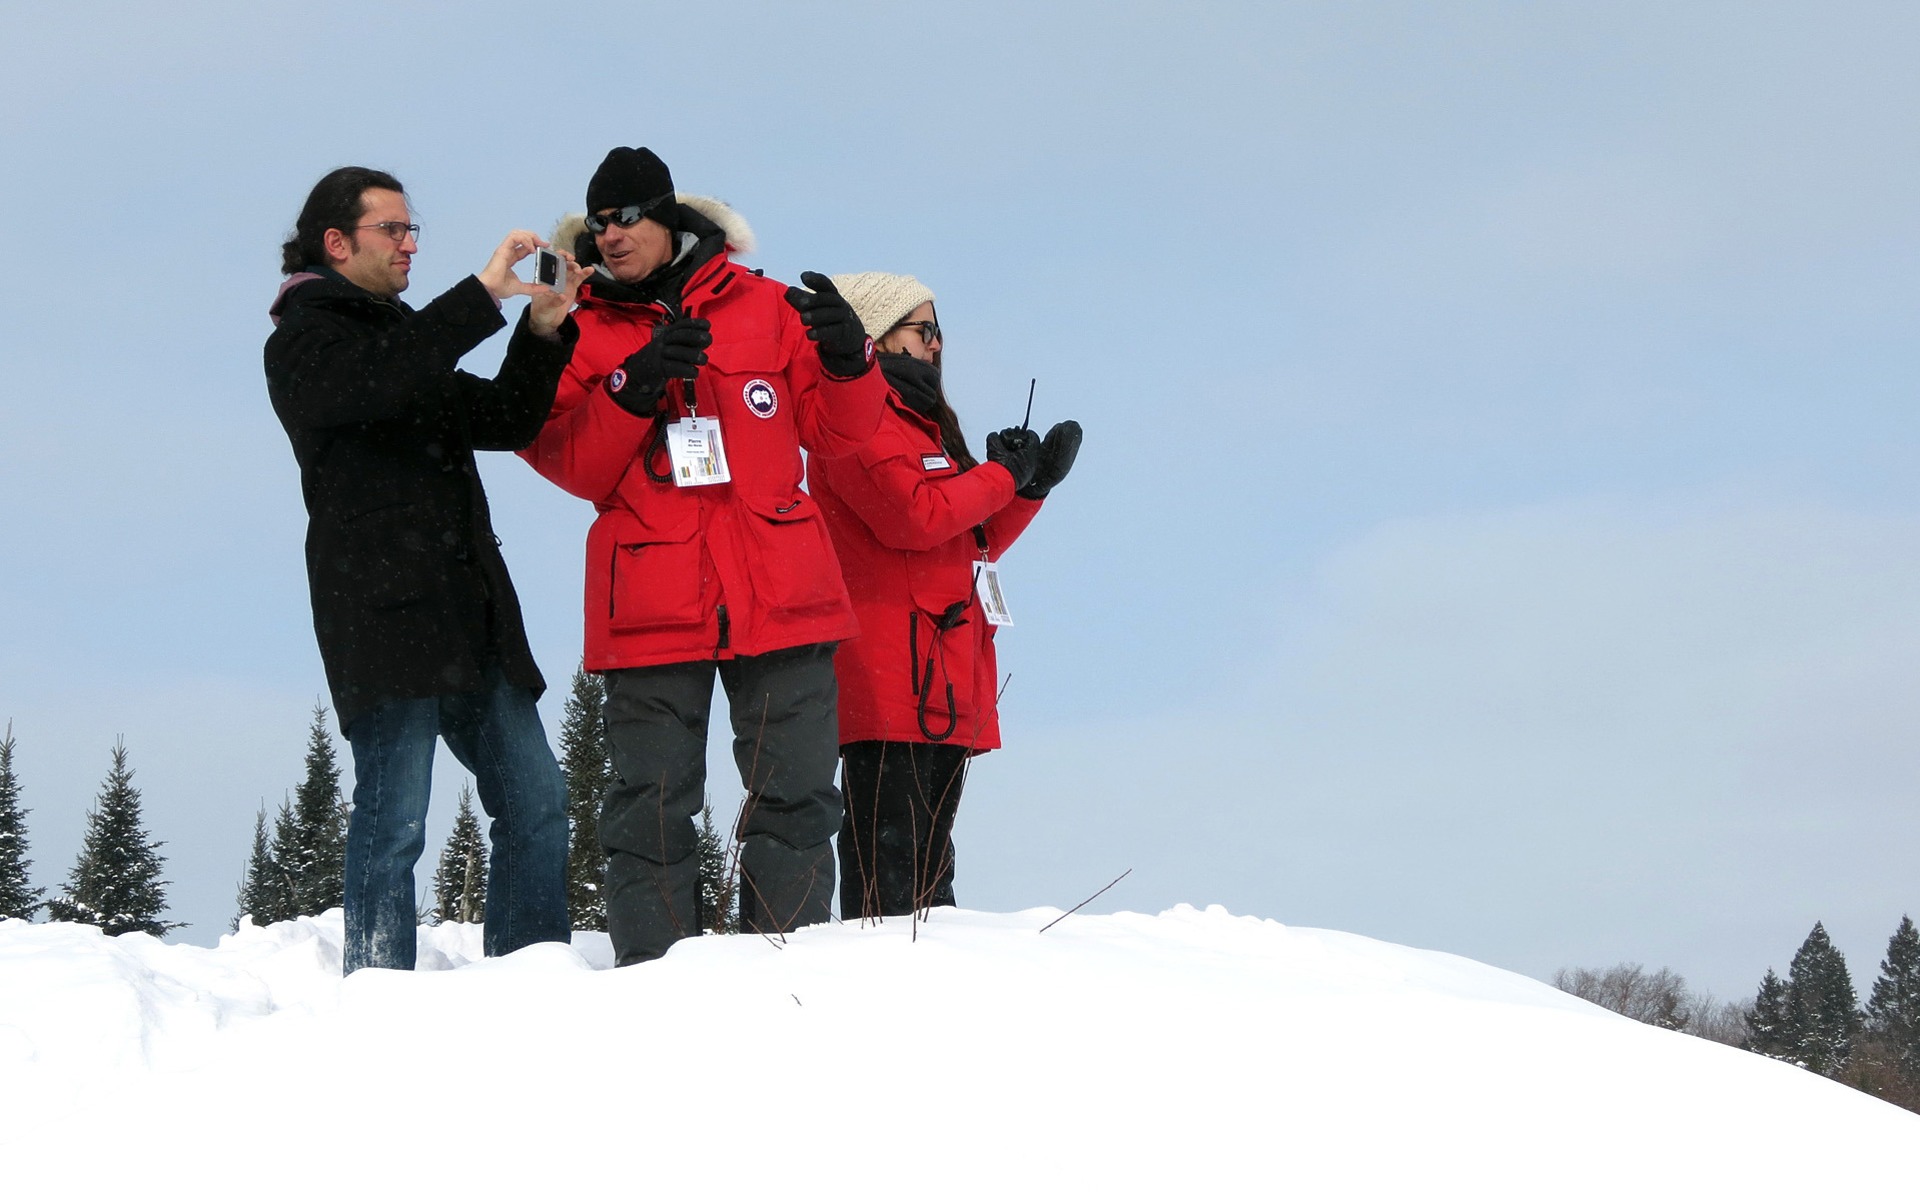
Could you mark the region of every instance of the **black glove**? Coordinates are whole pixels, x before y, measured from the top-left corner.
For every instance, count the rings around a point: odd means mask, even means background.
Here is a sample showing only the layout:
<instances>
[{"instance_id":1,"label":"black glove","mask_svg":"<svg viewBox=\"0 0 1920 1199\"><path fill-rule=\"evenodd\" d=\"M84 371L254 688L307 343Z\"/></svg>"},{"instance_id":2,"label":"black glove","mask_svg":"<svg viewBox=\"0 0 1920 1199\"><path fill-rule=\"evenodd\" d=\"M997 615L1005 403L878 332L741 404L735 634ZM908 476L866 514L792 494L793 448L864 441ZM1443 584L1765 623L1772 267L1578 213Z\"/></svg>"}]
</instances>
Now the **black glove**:
<instances>
[{"instance_id":1,"label":"black glove","mask_svg":"<svg viewBox=\"0 0 1920 1199\"><path fill-rule=\"evenodd\" d=\"M1056 424L1046 435L1040 447L1037 465L1030 481L1016 492L1020 497L1035 500L1042 500L1067 476L1073 465L1082 441L1082 430L1076 421L1068 420Z\"/></svg>"},{"instance_id":2,"label":"black glove","mask_svg":"<svg viewBox=\"0 0 1920 1199\"><path fill-rule=\"evenodd\" d=\"M863 375L871 366L875 357L873 345L856 314L828 277L815 272L802 272L801 280L811 292L790 286L785 295L786 301L796 310L807 327L809 338L816 342L819 359L827 372L836 378L847 379Z\"/></svg>"},{"instance_id":3,"label":"black glove","mask_svg":"<svg viewBox=\"0 0 1920 1199\"><path fill-rule=\"evenodd\" d=\"M628 412L639 417L651 417L657 410L670 378L692 379L707 360L705 349L712 344L709 322L703 318L683 317L672 320L657 329L648 344L628 357L621 366L607 376L604 386L610 398Z\"/></svg>"},{"instance_id":4,"label":"black glove","mask_svg":"<svg viewBox=\"0 0 1920 1199\"><path fill-rule=\"evenodd\" d=\"M1040 462L1041 439L1029 429L1015 427L989 434L986 439L986 453L988 461L999 464L1011 474L1017 492L1031 481Z\"/></svg>"}]
</instances>

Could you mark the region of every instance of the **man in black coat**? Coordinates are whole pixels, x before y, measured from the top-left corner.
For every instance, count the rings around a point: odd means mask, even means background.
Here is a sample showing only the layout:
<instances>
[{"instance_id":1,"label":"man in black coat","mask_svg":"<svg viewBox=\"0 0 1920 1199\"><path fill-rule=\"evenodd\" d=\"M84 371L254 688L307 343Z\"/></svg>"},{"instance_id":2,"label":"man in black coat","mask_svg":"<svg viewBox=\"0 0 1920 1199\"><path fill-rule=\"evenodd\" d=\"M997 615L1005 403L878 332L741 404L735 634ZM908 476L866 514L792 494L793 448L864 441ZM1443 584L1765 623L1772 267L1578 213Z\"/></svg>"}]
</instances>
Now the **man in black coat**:
<instances>
[{"instance_id":1,"label":"man in black coat","mask_svg":"<svg viewBox=\"0 0 1920 1199\"><path fill-rule=\"evenodd\" d=\"M571 935L564 884L568 836L564 784L534 704L545 684L533 661L474 460L475 449L512 450L526 446L542 428L577 332L568 313L584 271L571 267L564 288L534 287L516 278L512 266L545 242L523 229L508 235L486 266L416 312L400 301L418 243L403 187L386 173L351 166L331 172L315 186L283 251L284 284L270 311L276 327L264 350L269 393L298 460L309 521L306 552L315 629L338 719L353 750L355 782L345 861L345 973L367 966L412 969L415 955L414 866L423 850L432 758L439 737L474 776L492 827L484 944L489 955ZM458 359L504 325L499 301L521 293L532 297L494 381L457 370Z\"/></svg>"}]
</instances>

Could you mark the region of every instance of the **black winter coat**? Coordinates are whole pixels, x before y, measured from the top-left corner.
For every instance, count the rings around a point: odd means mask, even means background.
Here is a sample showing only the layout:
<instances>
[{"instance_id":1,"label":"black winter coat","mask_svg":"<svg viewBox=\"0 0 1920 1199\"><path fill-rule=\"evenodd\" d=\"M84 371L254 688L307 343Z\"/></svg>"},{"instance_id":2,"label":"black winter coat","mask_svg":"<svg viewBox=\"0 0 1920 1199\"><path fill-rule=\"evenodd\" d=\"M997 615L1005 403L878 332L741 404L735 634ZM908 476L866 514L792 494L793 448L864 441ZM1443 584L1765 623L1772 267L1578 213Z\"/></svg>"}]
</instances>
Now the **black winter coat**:
<instances>
[{"instance_id":1,"label":"black winter coat","mask_svg":"<svg viewBox=\"0 0 1920 1199\"><path fill-rule=\"evenodd\" d=\"M264 348L270 400L293 445L309 519L306 552L314 625L340 728L382 701L476 691L488 666L498 665L509 682L540 693L545 685L526 642L519 605L493 531L473 451L522 449L541 431L577 332L569 318L556 342L532 334L523 315L495 381L457 370L457 360L506 323L480 281L470 276L417 312L397 300L383 300L331 272L289 282L272 309L278 326Z\"/></svg>"}]
</instances>

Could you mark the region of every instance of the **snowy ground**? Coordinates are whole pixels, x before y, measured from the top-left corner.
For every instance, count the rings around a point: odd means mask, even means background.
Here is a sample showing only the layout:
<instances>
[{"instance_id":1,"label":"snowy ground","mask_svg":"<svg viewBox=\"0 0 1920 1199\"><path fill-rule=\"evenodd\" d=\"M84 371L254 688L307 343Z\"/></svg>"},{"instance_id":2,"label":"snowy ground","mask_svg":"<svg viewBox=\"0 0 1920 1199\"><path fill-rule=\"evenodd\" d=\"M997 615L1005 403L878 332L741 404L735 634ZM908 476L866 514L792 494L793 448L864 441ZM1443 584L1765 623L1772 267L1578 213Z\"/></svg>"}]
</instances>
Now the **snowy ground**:
<instances>
[{"instance_id":1,"label":"snowy ground","mask_svg":"<svg viewBox=\"0 0 1920 1199\"><path fill-rule=\"evenodd\" d=\"M87 927L0 922L0 1188L5 1194L374 1195L1025 1195L1743 1195L1909 1193L1920 1118L1780 1063L1618 1018L1534 981L1461 958L1185 906L1160 915L1073 916L1041 935L1058 911L938 913L931 923L810 928L780 944L750 936L686 941L659 963L613 972L604 935L483 961L475 928L423 929L421 972L368 971L339 980L339 913L228 936L217 949L102 936Z\"/></svg>"}]
</instances>

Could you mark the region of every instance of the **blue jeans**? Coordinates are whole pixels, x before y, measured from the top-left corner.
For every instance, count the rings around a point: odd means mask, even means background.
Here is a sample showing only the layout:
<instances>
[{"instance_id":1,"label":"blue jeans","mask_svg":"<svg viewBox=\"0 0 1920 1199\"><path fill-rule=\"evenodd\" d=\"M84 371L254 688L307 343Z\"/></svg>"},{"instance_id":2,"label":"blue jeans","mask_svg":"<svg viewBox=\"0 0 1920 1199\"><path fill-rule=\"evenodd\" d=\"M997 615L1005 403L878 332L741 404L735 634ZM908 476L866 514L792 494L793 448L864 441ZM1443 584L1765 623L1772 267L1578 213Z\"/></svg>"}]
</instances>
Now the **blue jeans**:
<instances>
[{"instance_id":1,"label":"blue jeans","mask_svg":"<svg viewBox=\"0 0 1920 1199\"><path fill-rule=\"evenodd\" d=\"M489 675L490 691L386 701L358 716L347 733L355 766L354 804L348 825L344 887L344 973L367 967L413 969L416 950L415 865L423 851L435 741L441 737L476 781L480 802L493 823L483 948L492 957L538 942L571 940L564 881L569 837L565 786L529 690L504 683L496 670Z\"/></svg>"}]
</instances>

